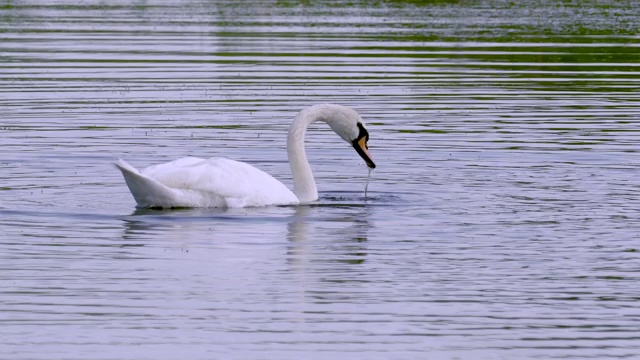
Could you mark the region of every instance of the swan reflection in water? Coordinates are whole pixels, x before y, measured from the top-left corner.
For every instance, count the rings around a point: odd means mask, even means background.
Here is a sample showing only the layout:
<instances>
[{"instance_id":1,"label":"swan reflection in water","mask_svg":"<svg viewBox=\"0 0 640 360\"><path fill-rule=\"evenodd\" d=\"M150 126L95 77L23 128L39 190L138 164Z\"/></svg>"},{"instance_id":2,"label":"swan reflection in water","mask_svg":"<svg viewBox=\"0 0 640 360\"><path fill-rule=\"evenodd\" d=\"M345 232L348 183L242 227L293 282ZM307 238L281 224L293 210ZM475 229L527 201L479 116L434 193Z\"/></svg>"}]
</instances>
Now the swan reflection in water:
<instances>
[{"instance_id":1,"label":"swan reflection in water","mask_svg":"<svg viewBox=\"0 0 640 360\"><path fill-rule=\"evenodd\" d=\"M370 227L369 218L370 207L362 204L337 205L333 204L320 204L309 206L287 206L233 209L206 208L166 210L137 209L130 215L123 218L124 230L122 238L126 243L133 243L137 246L156 246L188 248L208 248L240 243L270 243L277 244L286 238L286 262L292 265L299 266L314 260L316 250L322 251L325 256L327 251L333 252L333 257L324 261L357 264L365 262L367 233Z\"/></svg>"},{"instance_id":2,"label":"swan reflection in water","mask_svg":"<svg viewBox=\"0 0 640 360\"><path fill-rule=\"evenodd\" d=\"M323 211L327 214L318 220L317 214L319 207L305 207L296 208L295 218L287 224L289 245L287 253L289 261L293 264L302 264L313 259L313 247L328 249L335 252L335 258L324 260L354 264L359 264L365 262L367 233L371 225L368 220L369 208L365 206L339 208L334 206L324 207L330 211Z\"/></svg>"},{"instance_id":3,"label":"swan reflection in water","mask_svg":"<svg viewBox=\"0 0 640 360\"><path fill-rule=\"evenodd\" d=\"M344 301L361 296L361 289L368 286L368 234L371 229L370 214L374 208L360 204L322 204L313 206L277 207L254 209L198 209L167 211L138 210L123 219L124 229L123 242L146 245L135 249L139 259L141 254L147 259L137 264L150 277L169 277L197 291L216 292L221 299L227 296L241 296L247 298L260 298L263 302L282 303L286 294L286 302L300 305ZM310 321L304 311L295 311L294 321ZM152 279L151 283L164 280Z\"/></svg>"}]
</instances>

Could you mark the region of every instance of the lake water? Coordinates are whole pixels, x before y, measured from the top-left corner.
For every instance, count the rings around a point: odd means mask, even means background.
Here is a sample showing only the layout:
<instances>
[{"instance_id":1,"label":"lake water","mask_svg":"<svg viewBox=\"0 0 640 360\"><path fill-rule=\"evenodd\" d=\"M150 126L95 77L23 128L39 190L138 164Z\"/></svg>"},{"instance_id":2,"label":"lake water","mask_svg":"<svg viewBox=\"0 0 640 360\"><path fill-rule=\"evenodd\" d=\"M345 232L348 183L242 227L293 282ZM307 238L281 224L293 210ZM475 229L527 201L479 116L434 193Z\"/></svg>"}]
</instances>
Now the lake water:
<instances>
[{"instance_id":1,"label":"lake water","mask_svg":"<svg viewBox=\"0 0 640 360\"><path fill-rule=\"evenodd\" d=\"M130 1L6 1L0 11L0 359L439 359L630 358L640 355L640 106L640 9L634 1L587 2L419 1L340 2ZM308 132L307 147L321 195L313 206L166 211L138 210L113 160L123 158L140 168L185 156L222 156L249 162L291 185L285 143L288 124L300 109L324 101L355 107L369 125L371 150L378 166L372 174L368 198L363 197L367 168L350 147L320 124Z\"/></svg>"}]
</instances>

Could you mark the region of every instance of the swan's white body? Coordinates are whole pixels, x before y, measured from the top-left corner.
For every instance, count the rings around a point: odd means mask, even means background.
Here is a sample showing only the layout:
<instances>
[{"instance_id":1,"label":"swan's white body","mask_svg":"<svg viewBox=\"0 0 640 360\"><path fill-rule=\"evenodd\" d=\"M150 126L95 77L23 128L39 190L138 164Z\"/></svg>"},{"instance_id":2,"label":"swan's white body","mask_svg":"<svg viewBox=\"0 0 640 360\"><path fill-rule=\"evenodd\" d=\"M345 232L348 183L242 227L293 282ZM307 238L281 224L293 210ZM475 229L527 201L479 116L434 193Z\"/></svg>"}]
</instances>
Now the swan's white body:
<instances>
[{"instance_id":1,"label":"swan's white body","mask_svg":"<svg viewBox=\"0 0 640 360\"><path fill-rule=\"evenodd\" d=\"M296 204L300 201L286 186L265 172L248 164L224 158L216 158L204 159L193 157L186 157L174 161L149 167L139 172L123 160L116 161L116 166L122 171L126 182L139 207L248 207L256 207L277 204Z\"/></svg>"},{"instance_id":2,"label":"swan's white body","mask_svg":"<svg viewBox=\"0 0 640 360\"><path fill-rule=\"evenodd\" d=\"M294 192L290 190L282 183L263 171L245 163L223 158L204 159L193 157L187 157L166 163L149 167L139 171L123 160L114 163L121 171L138 207L160 207L165 208L188 207L255 207L271 205L283 205L307 203L317 200L318 196L315 182L304 149L304 137L307 127L315 121L324 121L345 140L352 143L370 167L375 167L366 148L367 133L358 114L350 108L329 104L312 106L300 112L289 129L287 145L288 155L294 182ZM359 151L357 144L364 148Z\"/></svg>"}]
</instances>

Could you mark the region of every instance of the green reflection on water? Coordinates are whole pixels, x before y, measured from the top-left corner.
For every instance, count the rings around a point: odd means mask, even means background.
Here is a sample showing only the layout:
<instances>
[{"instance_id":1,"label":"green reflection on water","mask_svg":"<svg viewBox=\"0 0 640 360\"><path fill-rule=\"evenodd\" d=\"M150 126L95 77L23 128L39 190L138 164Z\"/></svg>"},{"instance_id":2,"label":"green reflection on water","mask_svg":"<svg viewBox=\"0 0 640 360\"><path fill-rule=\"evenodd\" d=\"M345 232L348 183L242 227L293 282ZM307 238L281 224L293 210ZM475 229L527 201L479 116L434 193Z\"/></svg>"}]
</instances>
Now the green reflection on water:
<instances>
[{"instance_id":1,"label":"green reflection on water","mask_svg":"<svg viewBox=\"0 0 640 360\"><path fill-rule=\"evenodd\" d=\"M237 40L265 41L326 40L324 47L305 52L294 46L259 47L222 45L206 54L169 52L161 48L153 52L132 49L122 52L122 56L99 56L88 60L82 56L51 57L48 62L77 63L86 62L110 64L124 63L141 65L170 63L195 64L271 64L285 67L295 62L306 65L306 72L327 64L307 59L347 61L357 66L360 61L406 62L413 68L414 82L425 76L471 70L478 76L502 77L502 87L525 89L545 89L596 92L634 92L638 90L640 55L636 34L640 31L640 10L635 1L526 1L385 0L381 1L274 1L252 4L230 1L200 1L165 3L154 5L141 2L114 5L72 1L59 3L8 1L1 5L0 32L22 34L101 34L115 38L127 34L152 37L158 34L154 28L136 28L123 24L122 14L134 13L153 26L165 24L170 15L188 6L203 16L194 20L190 15L178 20L171 18L171 33L196 25L209 27L190 31L203 33L214 41L223 40L232 43ZM40 62L40 58L22 56L23 47L5 46L1 60L20 66L28 62ZM102 25L88 28L74 28L74 22L81 22L84 14L106 19ZM60 48L38 49L43 56L64 51ZM11 40L13 44L26 44L33 40L26 36ZM155 55L192 56L178 60ZM318 79L337 80L341 78L325 74ZM14 81L28 81L28 78L14 77ZM72 14L68 19L56 14ZM90 81L85 78L73 79L67 80ZM348 46L350 39L358 39Z\"/></svg>"}]
</instances>

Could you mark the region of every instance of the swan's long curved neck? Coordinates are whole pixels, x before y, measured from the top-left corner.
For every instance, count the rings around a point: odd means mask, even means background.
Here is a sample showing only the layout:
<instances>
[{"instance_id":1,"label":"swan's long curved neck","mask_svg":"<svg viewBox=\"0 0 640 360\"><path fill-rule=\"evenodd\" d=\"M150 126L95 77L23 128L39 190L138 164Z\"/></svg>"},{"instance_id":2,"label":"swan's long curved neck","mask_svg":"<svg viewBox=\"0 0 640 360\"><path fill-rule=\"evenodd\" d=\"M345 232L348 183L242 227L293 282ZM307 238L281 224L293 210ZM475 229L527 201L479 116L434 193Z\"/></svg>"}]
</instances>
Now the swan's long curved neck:
<instances>
[{"instance_id":1,"label":"swan's long curved neck","mask_svg":"<svg viewBox=\"0 0 640 360\"><path fill-rule=\"evenodd\" d=\"M321 121L326 123L339 135L346 141L351 138L357 135L357 130L355 134L347 134L349 129L357 129L355 125L359 117L357 113L351 109L343 106L332 104L320 104L312 106L301 111L296 117L289 129L287 143L287 147L289 162L291 167L294 185L294 194L297 196L300 203L306 203L314 201L318 199L318 195L315 181L308 161L306 155L304 144L304 140L307 128L313 123L317 121Z\"/></svg>"},{"instance_id":2,"label":"swan's long curved neck","mask_svg":"<svg viewBox=\"0 0 640 360\"><path fill-rule=\"evenodd\" d=\"M317 187L306 154L304 144L304 140L307 128L313 123L322 119L321 114L316 111L307 111L310 109L305 109L297 115L289 129L287 140L287 151L293 179L294 187L294 193L302 204L314 201L318 199Z\"/></svg>"}]
</instances>

